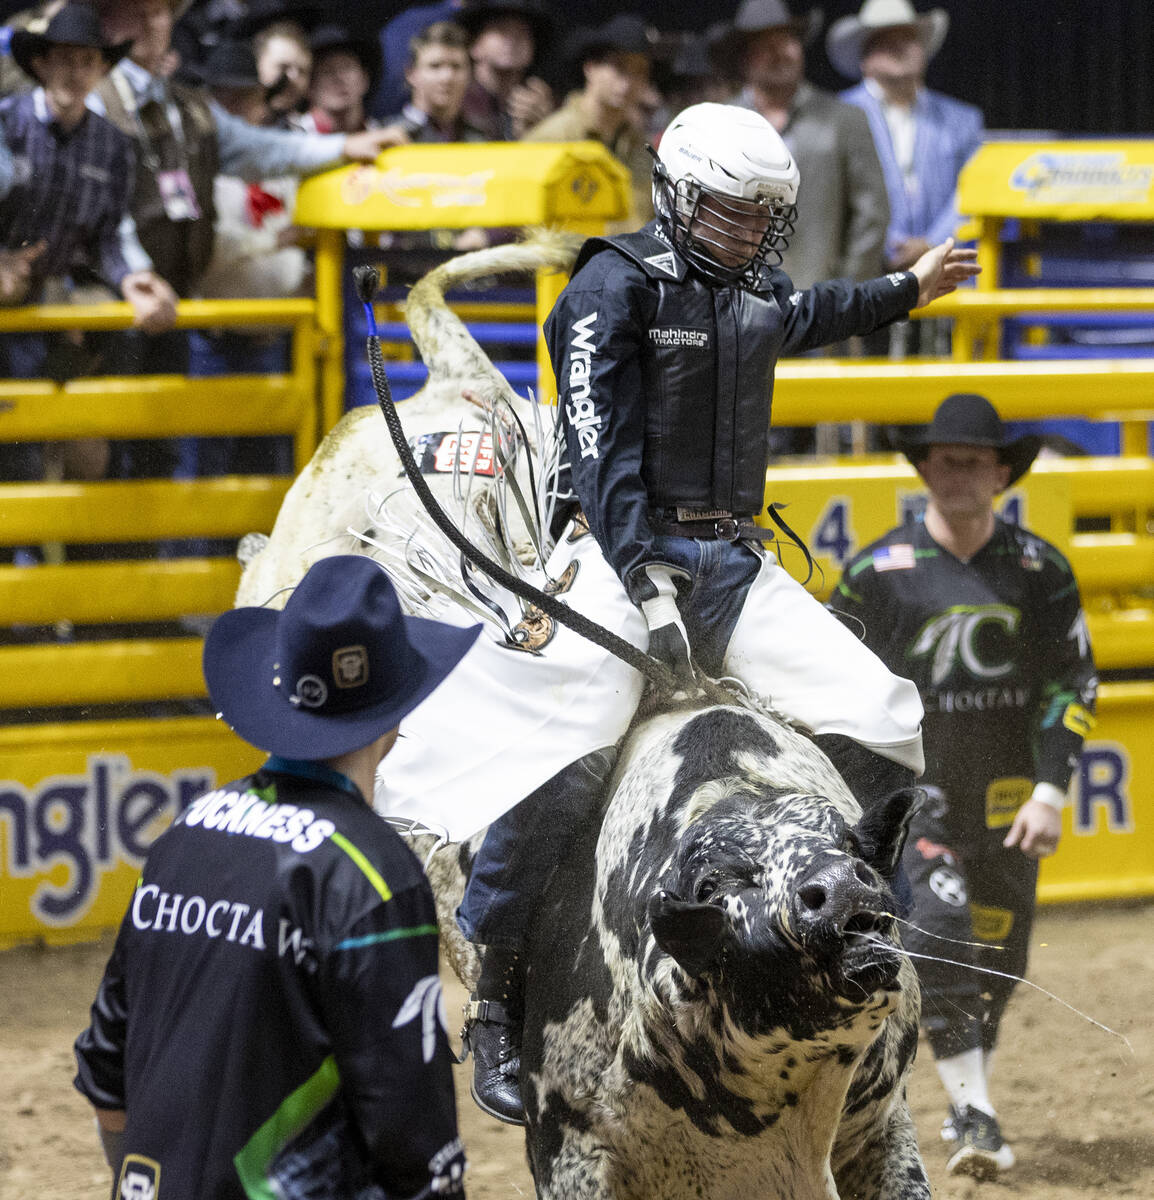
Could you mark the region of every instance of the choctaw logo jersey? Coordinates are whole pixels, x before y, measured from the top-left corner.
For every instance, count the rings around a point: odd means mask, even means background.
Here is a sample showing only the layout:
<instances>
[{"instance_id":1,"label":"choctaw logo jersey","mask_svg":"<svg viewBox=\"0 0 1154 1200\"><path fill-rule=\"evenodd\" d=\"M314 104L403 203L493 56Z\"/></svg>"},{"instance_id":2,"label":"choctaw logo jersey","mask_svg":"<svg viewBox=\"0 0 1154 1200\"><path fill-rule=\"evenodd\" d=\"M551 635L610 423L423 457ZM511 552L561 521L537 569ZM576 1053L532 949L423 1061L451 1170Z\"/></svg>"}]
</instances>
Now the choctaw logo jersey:
<instances>
[{"instance_id":1,"label":"choctaw logo jersey","mask_svg":"<svg viewBox=\"0 0 1154 1200\"><path fill-rule=\"evenodd\" d=\"M436 920L432 894L415 857L343 777L318 765L272 759L261 772L198 797L154 844L128 908L86 1029L77 1041L78 1087L97 1107L128 1110L117 1196L130 1200L199 1200L267 1196L323 1200L357 1196L463 1195L464 1156L458 1136L438 970Z\"/></svg>"},{"instance_id":2,"label":"choctaw logo jersey","mask_svg":"<svg viewBox=\"0 0 1154 1200\"><path fill-rule=\"evenodd\" d=\"M944 788L954 801L967 797L985 804L994 781L1050 782L1064 791L1091 724L1097 680L1077 585L1068 562L1054 546L1026 530L998 519L991 540L966 564L935 543L921 520L910 521L864 549L847 565L829 607L852 618L849 623L892 671L916 682L926 710L923 731L927 764L925 780Z\"/></svg>"}]
</instances>

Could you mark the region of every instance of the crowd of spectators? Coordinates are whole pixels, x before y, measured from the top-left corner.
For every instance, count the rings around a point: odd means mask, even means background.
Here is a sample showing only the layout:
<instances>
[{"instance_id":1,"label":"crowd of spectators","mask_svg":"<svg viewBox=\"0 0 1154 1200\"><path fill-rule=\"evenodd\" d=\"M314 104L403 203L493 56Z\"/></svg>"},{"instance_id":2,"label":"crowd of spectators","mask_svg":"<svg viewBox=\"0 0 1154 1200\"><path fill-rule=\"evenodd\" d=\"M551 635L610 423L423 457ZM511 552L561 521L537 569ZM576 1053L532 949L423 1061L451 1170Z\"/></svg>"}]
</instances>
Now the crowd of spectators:
<instances>
[{"instance_id":1,"label":"crowd of spectators","mask_svg":"<svg viewBox=\"0 0 1154 1200\"><path fill-rule=\"evenodd\" d=\"M187 334L172 328L179 297L288 297L310 288L309 238L291 222L298 178L346 160L372 160L382 148L408 142L597 139L627 166L634 182L628 229L651 218L651 145L672 114L699 99L729 102L757 110L779 130L800 165L804 204L784 267L799 288L830 277L867 278L907 264L954 228L956 175L983 135L979 111L924 88L925 67L944 41L948 17L940 10L919 14L907 0L872 0L825 31L825 52L851 86L840 98L806 81L806 59L819 51L823 21L818 10L792 11L780 0L742 0L732 20L697 30L660 30L638 15L622 13L596 28L575 28L540 0L456 0L371 11L292 0L97 0L92 5L52 0L11 18L0 39L0 305L104 295L132 302L136 328L118 337L0 335L0 369L8 377L171 372L201 374L282 369L288 355L284 339L248 331ZM285 451L266 439L255 457L238 443L117 443L63 464L64 475L130 477L289 469ZM484 245L494 232L477 229L383 238L383 254L426 266L442 255ZM0 474L8 478L42 478L43 448L0 449ZM777 445L779 453L812 449L803 436ZM874 354L890 350L888 340L863 348Z\"/></svg>"}]
</instances>

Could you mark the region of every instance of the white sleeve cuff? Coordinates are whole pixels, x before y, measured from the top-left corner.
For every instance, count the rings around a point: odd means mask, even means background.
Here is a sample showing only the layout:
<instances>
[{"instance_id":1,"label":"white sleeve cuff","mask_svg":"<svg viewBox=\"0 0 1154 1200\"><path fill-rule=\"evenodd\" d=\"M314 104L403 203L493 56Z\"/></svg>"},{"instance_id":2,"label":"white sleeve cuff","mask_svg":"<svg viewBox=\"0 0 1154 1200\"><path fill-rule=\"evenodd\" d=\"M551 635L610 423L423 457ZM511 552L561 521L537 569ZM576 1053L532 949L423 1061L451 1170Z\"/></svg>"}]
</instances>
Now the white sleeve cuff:
<instances>
[{"instance_id":1,"label":"white sleeve cuff","mask_svg":"<svg viewBox=\"0 0 1154 1200\"><path fill-rule=\"evenodd\" d=\"M1065 792L1061 791L1053 784L1046 782L1038 782L1033 789L1031 800L1039 801L1059 812L1065 808L1067 803L1067 796Z\"/></svg>"}]
</instances>

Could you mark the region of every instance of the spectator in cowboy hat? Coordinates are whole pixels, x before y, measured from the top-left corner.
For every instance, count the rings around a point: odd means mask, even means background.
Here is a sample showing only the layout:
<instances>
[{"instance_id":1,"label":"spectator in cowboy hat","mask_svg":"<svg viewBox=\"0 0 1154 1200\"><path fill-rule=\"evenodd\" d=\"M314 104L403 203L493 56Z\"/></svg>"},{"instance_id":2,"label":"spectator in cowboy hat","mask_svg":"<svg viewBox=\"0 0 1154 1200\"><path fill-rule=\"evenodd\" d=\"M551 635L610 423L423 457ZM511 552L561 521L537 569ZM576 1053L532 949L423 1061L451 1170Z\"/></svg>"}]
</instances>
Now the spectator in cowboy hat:
<instances>
[{"instance_id":1,"label":"spectator in cowboy hat","mask_svg":"<svg viewBox=\"0 0 1154 1200\"><path fill-rule=\"evenodd\" d=\"M941 8L918 14L910 0L866 0L858 14L839 19L828 30L826 43L829 60L843 76L862 81L840 96L866 113L885 177L890 210L886 249L889 266L903 270L930 246L953 234L959 221L956 209L956 185L961 168L983 140L983 118L979 109L924 87L926 67L942 46L949 26L949 15Z\"/></svg>"},{"instance_id":2,"label":"spectator in cowboy hat","mask_svg":"<svg viewBox=\"0 0 1154 1200\"><path fill-rule=\"evenodd\" d=\"M271 756L257 772L196 798L152 845L85 1029L76 1042L77 1087L93 1105L118 1196L165 1195L155 1186L163 1175L175 1196L463 1196L464 1153L458 1136L450 1053L440 1003L437 921L432 891L415 856L372 807L377 770L396 742L400 721L441 684L473 644L480 627L464 628L403 615L396 592L380 565L363 556L326 556L311 567L282 609L236 608L217 619L204 644L204 676L218 713L238 734Z\"/></svg>"},{"instance_id":3,"label":"spectator in cowboy hat","mask_svg":"<svg viewBox=\"0 0 1154 1200\"><path fill-rule=\"evenodd\" d=\"M43 33L51 17L63 7L68 0L45 0L45 2L12 14L4 19L3 29L14 32L20 28L35 33ZM0 58L0 96L7 96L17 92L29 91L36 85L10 56L9 46L4 46ZM0 38L11 36L0 32Z\"/></svg>"},{"instance_id":4,"label":"spectator in cowboy hat","mask_svg":"<svg viewBox=\"0 0 1154 1200\"><path fill-rule=\"evenodd\" d=\"M267 88L261 80L252 44L247 41L223 41L217 43L205 58L203 65L197 68L197 79L207 88L216 102L228 112L254 125L263 124L268 116Z\"/></svg>"},{"instance_id":5,"label":"spectator in cowboy hat","mask_svg":"<svg viewBox=\"0 0 1154 1200\"><path fill-rule=\"evenodd\" d=\"M11 33L11 55L19 67L40 85L31 94L12 97L0 109L0 195L0 243L5 247L4 270L0 271L0 299L9 304L36 296L45 277L69 274L78 255L99 272L135 306L138 326L156 329L168 327L175 315L175 296L148 264L134 271L126 258L139 249L134 233L127 239L120 229L131 199L132 144L105 120L90 112L87 102L89 94L130 48L127 42L112 44L104 38L94 11L76 3L59 9L41 34L25 29ZM89 181L82 197L79 186L60 188L59 179ZM19 287L12 287L13 261L29 268L14 273L21 277Z\"/></svg>"},{"instance_id":6,"label":"spectator in cowboy hat","mask_svg":"<svg viewBox=\"0 0 1154 1200\"><path fill-rule=\"evenodd\" d=\"M737 102L760 113L777 129L796 159L803 182L801 213L782 267L800 289L827 278L849 278L859 282L882 274L888 207L880 165L864 115L804 79L805 48L816 36L822 21L821 11L812 9L803 15L794 15L781 0L743 0L719 53L732 55L744 86Z\"/></svg>"},{"instance_id":7,"label":"spectator in cowboy hat","mask_svg":"<svg viewBox=\"0 0 1154 1200\"><path fill-rule=\"evenodd\" d=\"M884 240L889 213L881 167L864 114L805 80L805 48L821 29L822 15L816 8L797 16L780 0L742 0L731 32L719 47L719 54L732 58L732 71L745 83L736 102L757 111L778 131L796 160L802 180L795 231L781 265L800 290L831 277L862 281L884 274ZM848 447L848 430L830 426L794 428L774 425L770 434L774 454L829 452ZM860 343L824 351L843 354L860 347ZM888 331L870 335L888 347Z\"/></svg>"},{"instance_id":8,"label":"spectator in cowboy hat","mask_svg":"<svg viewBox=\"0 0 1154 1200\"><path fill-rule=\"evenodd\" d=\"M355 36L342 26L324 25L314 31L310 40L312 70L308 90L309 107L298 127L319 132L352 132L370 127L365 110L366 97L377 85L381 69L381 56L377 39Z\"/></svg>"},{"instance_id":9,"label":"spectator in cowboy hat","mask_svg":"<svg viewBox=\"0 0 1154 1200\"><path fill-rule=\"evenodd\" d=\"M179 60L174 75L179 81L195 85L200 79L200 72L217 45L251 39L259 29L287 16L285 0L197 0L193 3L183 5L172 30L171 45Z\"/></svg>"},{"instance_id":10,"label":"spectator in cowboy hat","mask_svg":"<svg viewBox=\"0 0 1154 1200\"><path fill-rule=\"evenodd\" d=\"M212 186L215 211L213 254L197 288L203 298L239 299L284 298L302 294L310 272L309 258L298 244L300 232L291 220L297 181L285 178L252 182L232 174L218 173ZM289 370L289 335L280 330L227 328L189 331L191 373L198 376L277 373ZM292 438L280 435L188 439L182 444L181 465L196 475L292 474ZM225 111L256 126L268 122L268 87L262 82L251 41L218 42L199 69L200 78L214 100ZM211 555L232 553L234 548L227 540L199 539L187 547Z\"/></svg>"},{"instance_id":11,"label":"spectator in cowboy hat","mask_svg":"<svg viewBox=\"0 0 1154 1200\"><path fill-rule=\"evenodd\" d=\"M553 111L555 102L552 90L542 78L529 73L534 64L547 57L553 33L553 21L539 0L500 0L494 3L480 3L463 11L456 19L471 37L470 53L473 64L473 79L465 96L464 111L467 120L492 140L515 140Z\"/></svg>"},{"instance_id":12,"label":"spectator in cowboy hat","mask_svg":"<svg viewBox=\"0 0 1154 1200\"><path fill-rule=\"evenodd\" d=\"M579 31L570 42L567 58L581 76L584 86L569 95L562 107L527 132L524 141L572 141L589 139L601 142L629 169L633 182L633 212L617 231L631 230L652 217L652 159L646 147L645 132L638 125L639 100L650 83L654 40L646 23L635 14L619 13L604 25Z\"/></svg>"},{"instance_id":13,"label":"spectator in cowboy hat","mask_svg":"<svg viewBox=\"0 0 1154 1200\"><path fill-rule=\"evenodd\" d=\"M66 301L77 285L99 280L102 292L130 301L138 329L156 332L169 328L175 319L176 296L140 248L130 214L135 154L131 139L88 108L88 96L129 48L127 42L111 43L103 36L94 11L85 5L66 5L53 15L42 32L19 28L10 34L12 59L36 86L0 101L0 306L41 302L49 293L56 302ZM48 375L62 380L95 369L93 339L76 334L11 333L0 337L0 369L8 379ZM57 444L15 443L0 450L0 472L6 479L41 479L48 464L55 459L66 478L102 479L108 469L109 443L101 439L80 439Z\"/></svg>"}]
</instances>

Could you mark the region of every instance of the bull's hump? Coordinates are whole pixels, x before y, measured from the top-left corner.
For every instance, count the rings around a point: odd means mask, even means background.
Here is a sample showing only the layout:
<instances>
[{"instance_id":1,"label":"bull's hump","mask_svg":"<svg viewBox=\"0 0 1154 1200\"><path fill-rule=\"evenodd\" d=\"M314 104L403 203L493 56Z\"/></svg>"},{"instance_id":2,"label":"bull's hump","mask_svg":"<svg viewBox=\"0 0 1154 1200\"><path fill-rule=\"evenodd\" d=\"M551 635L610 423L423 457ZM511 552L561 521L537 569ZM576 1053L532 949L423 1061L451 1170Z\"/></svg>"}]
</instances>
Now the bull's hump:
<instances>
[{"instance_id":1,"label":"bull's hump","mask_svg":"<svg viewBox=\"0 0 1154 1200\"><path fill-rule=\"evenodd\" d=\"M715 708L697 715L688 721L675 738L673 748L680 760L675 776L672 800L675 805L686 802L705 781L741 774L752 758L769 762L777 758L780 752L780 745L773 733L750 713L730 708Z\"/></svg>"}]
</instances>

